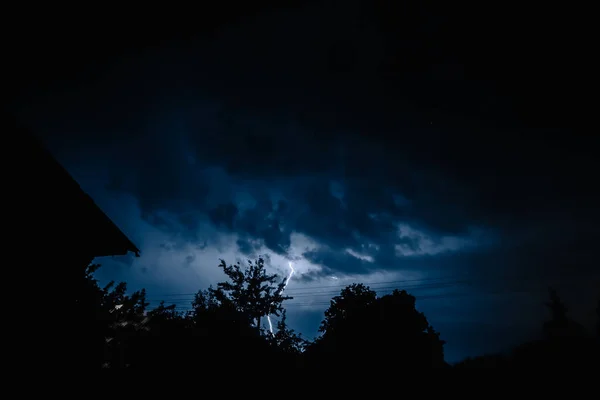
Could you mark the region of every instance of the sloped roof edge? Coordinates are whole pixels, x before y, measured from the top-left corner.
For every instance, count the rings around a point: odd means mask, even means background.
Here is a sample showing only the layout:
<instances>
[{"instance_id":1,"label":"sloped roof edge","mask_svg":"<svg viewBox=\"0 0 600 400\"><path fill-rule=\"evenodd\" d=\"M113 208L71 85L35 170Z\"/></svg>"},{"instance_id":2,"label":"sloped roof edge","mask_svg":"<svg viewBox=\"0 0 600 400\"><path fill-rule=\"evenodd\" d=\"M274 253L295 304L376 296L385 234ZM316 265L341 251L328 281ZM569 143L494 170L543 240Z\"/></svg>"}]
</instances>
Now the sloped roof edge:
<instances>
[{"instance_id":1,"label":"sloped roof edge","mask_svg":"<svg viewBox=\"0 0 600 400\"><path fill-rule=\"evenodd\" d=\"M25 128L12 117L9 122L15 134L19 136L25 151L33 155L32 159L42 164L45 169L44 173L61 183L60 187L65 191L59 195L77 202L85 211L85 222L93 226L94 230L99 230L103 236L108 238L101 244L91 244L86 246L94 257L117 255L125 255L129 252L135 253L135 257L139 257L140 250L101 209L57 159L53 155L43 142L30 130Z\"/></svg>"}]
</instances>

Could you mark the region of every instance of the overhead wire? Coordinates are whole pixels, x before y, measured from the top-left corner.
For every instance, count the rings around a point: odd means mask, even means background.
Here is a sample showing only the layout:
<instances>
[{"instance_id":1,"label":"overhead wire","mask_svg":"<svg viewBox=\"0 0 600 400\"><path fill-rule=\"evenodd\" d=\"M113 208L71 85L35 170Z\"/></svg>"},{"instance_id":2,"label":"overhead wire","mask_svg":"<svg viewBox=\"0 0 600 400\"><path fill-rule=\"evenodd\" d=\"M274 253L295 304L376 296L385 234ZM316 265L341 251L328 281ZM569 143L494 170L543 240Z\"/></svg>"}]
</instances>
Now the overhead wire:
<instances>
[{"instance_id":1,"label":"overhead wire","mask_svg":"<svg viewBox=\"0 0 600 400\"><path fill-rule=\"evenodd\" d=\"M502 283L513 283L522 284L538 278L527 276L503 278L491 277L472 279L459 279L443 281L443 279L451 279L451 277L413 279L373 282L366 284L379 295L389 294L396 290L409 290L418 300L441 299L468 296L524 293L543 290L557 282L551 282L547 279L538 281L535 288L517 288L505 286L500 288L488 287L483 290L475 290L471 292L455 293L420 294L414 292L421 290L435 290L451 288L463 285L470 286L474 289L483 289L486 282L496 286ZM326 306L330 304L330 299L324 300L324 296L334 297L341 292L315 290L319 288L328 289L347 287L348 284L333 285L307 288L289 288L289 293L294 299L300 297L302 301L287 300L284 307L301 308ZM165 305L175 305L178 311L188 311L192 309L193 294L181 293L183 294L171 294L174 298L168 299L162 298L158 300L158 296L152 296L147 301L153 303L164 301ZM555 278L561 281L559 285L564 286L568 280L573 281L581 276L566 276L562 275ZM432 283L401 285L399 284L412 282L432 282ZM581 283L598 283L592 279L588 279ZM303 298L312 298L317 301L311 301ZM291 289L295 289L299 292L293 293ZM385 286L373 287L375 285L389 285Z\"/></svg>"}]
</instances>

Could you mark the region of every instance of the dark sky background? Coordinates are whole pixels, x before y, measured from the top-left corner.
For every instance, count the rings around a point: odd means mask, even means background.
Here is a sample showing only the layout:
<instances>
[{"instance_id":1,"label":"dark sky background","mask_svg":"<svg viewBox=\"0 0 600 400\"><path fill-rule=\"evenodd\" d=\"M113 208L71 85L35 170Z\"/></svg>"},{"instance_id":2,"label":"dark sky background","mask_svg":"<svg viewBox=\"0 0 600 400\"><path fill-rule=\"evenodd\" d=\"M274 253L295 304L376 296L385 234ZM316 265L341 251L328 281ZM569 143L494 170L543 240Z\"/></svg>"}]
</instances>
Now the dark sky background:
<instances>
[{"instance_id":1,"label":"dark sky background","mask_svg":"<svg viewBox=\"0 0 600 400\"><path fill-rule=\"evenodd\" d=\"M217 260L223 256L228 262L264 254L271 270L287 275L287 262L293 261L297 272L289 285L291 327L313 338L329 298L346 284L362 280L383 295L398 287L417 295L417 304L446 341L447 361L499 350L540 333L548 284L558 287L575 317L590 325L600 282L596 254L598 236L597 123L591 117L593 92L591 29L584 10L483 8L436 8L420 5L391 6L388 2L345 1L281 9L263 1L237 9L224 1L222 8L171 11L147 9L148 17L96 14L74 19L38 19L28 16L4 52L9 55L10 108L43 139L58 159L141 250L141 257L102 258L101 281L126 280L132 289L147 287L153 306L162 297L186 308L194 292L222 279Z\"/></svg>"}]
</instances>

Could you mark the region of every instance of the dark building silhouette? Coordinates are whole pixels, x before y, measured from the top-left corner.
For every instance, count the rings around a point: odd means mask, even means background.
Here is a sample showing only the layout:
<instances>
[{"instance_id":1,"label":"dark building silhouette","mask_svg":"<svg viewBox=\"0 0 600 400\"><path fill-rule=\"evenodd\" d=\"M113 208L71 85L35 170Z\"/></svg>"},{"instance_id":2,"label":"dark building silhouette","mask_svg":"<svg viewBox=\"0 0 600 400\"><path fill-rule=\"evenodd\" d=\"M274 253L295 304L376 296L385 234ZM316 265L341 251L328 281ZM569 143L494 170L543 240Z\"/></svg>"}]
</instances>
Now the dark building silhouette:
<instances>
[{"instance_id":1,"label":"dark building silhouette","mask_svg":"<svg viewBox=\"0 0 600 400\"><path fill-rule=\"evenodd\" d=\"M29 332L33 331L39 334L35 342L23 345L27 350L18 361L27 364L56 364L57 360L67 363L78 350L72 337L77 330L80 319L76 305L84 289L82 285L85 269L95 257L134 254L139 257L139 250L82 189L35 135L11 118L6 118L3 128L4 137L12 145L4 147L14 161L8 191L11 198L11 208L5 211L11 215L10 234L19 257L5 276L7 286L25 292L18 309L35 310L35 321L29 313L16 312L14 316L19 322L18 326ZM40 332L39 326L44 326L44 332Z\"/></svg>"},{"instance_id":2,"label":"dark building silhouette","mask_svg":"<svg viewBox=\"0 0 600 400\"><path fill-rule=\"evenodd\" d=\"M26 216L27 225L23 227L35 236L45 235L42 243L36 243L36 255L42 255L39 249L43 250L44 258L51 256L60 256L61 262L71 265L79 265L83 268L95 257L118 255L126 255L129 251L139 256L139 250L81 188L73 178L51 154L34 134L14 124L13 131L17 139L19 158L24 169L20 175L19 194L22 209L18 214Z\"/></svg>"}]
</instances>

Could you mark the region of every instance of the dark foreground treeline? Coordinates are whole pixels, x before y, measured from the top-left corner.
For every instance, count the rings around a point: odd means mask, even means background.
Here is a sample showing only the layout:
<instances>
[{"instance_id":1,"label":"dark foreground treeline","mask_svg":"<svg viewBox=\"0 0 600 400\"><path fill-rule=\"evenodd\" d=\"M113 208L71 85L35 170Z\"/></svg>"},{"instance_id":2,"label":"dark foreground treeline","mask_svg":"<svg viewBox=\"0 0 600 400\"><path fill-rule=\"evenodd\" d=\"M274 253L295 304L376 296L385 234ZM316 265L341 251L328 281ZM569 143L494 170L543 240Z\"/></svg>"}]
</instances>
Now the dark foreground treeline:
<instances>
[{"instance_id":1,"label":"dark foreground treeline","mask_svg":"<svg viewBox=\"0 0 600 400\"><path fill-rule=\"evenodd\" d=\"M72 343L77 365L83 368L108 368L161 369L231 367L237 368L269 366L322 368L354 368L358 365L388 365L392 363L408 367L427 368L451 367L444 361L444 343L424 315L415 308L415 297L404 291L395 290L392 294L380 297L363 284L351 284L332 299L320 327L321 335L313 341L307 341L287 326L283 302L291 297L284 296L284 281L278 282L276 275L267 275L261 258L244 268L239 265L228 266L222 261L220 266L229 279L213 288L198 292L192 305L192 311L178 312L174 305L162 304L149 312L144 290L127 295L125 283L100 288L92 275L99 265L89 266L76 293L74 316L77 321ZM595 337L588 337L579 325L568 319L565 308L553 291L549 305L553 317L544 326L545 337L536 342L523 345L508 355L494 355L465 360L455 367L497 367L597 365L599 358L598 347L600 331ZM274 335L262 328L267 315L280 315Z\"/></svg>"}]
</instances>

